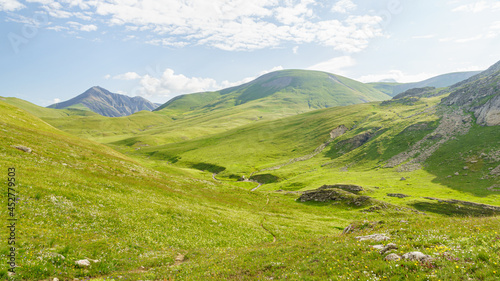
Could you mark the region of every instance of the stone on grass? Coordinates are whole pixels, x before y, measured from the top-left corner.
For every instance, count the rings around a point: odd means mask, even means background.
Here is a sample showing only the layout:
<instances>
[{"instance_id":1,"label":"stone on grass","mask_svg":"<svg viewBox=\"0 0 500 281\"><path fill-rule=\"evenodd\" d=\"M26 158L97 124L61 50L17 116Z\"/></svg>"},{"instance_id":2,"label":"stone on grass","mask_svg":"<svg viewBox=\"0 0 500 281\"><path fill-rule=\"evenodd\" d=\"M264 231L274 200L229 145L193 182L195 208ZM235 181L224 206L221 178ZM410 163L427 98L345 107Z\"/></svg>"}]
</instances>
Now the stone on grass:
<instances>
[{"instance_id":1,"label":"stone on grass","mask_svg":"<svg viewBox=\"0 0 500 281\"><path fill-rule=\"evenodd\" d=\"M381 250L386 246L382 245L372 245L371 247L378 250Z\"/></svg>"},{"instance_id":2,"label":"stone on grass","mask_svg":"<svg viewBox=\"0 0 500 281\"><path fill-rule=\"evenodd\" d=\"M427 262L432 260L432 257L428 255L426 255L420 252L416 251L412 252L410 252L403 255L403 259L412 261L416 261Z\"/></svg>"},{"instance_id":3,"label":"stone on grass","mask_svg":"<svg viewBox=\"0 0 500 281\"><path fill-rule=\"evenodd\" d=\"M403 177L399 180L404 181L407 179L404 177Z\"/></svg>"},{"instance_id":4,"label":"stone on grass","mask_svg":"<svg viewBox=\"0 0 500 281\"><path fill-rule=\"evenodd\" d=\"M27 153L31 153L32 151L32 149L28 147L20 145L17 145L13 147L19 150L23 151Z\"/></svg>"},{"instance_id":5,"label":"stone on grass","mask_svg":"<svg viewBox=\"0 0 500 281\"><path fill-rule=\"evenodd\" d=\"M391 250L398 249L397 245L393 243L388 243L384 248L380 250L380 254L382 254L382 255L386 253Z\"/></svg>"},{"instance_id":6,"label":"stone on grass","mask_svg":"<svg viewBox=\"0 0 500 281\"><path fill-rule=\"evenodd\" d=\"M387 261L397 261L401 260L401 257L398 255L394 253L392 253L388 255L384 258Z\"/></svg>"},{"instance_id":7,"label":"stone on grass","mask_svg":"<svg viewBox=\"0 0 500 281\"><path fill-rule=\"evenodd\" d=\"M87 267L91 265L90 261L86 259L82 260L75 261L75 264L80 267Z\"/></svg>"},{"instance_id":8,"label":"stone on grass","mask_svg":"<svg viewBox=\"0 0 500 281\"><path fill-rule=\"evenodd\" d=\"M373 234L371 235L363 236L359 236L355 238L359 240L359 241L372 240L378 242L383 241L385 241L391 238L389 237L384 234Z\"/></svg>"},{"instance_id":9,"label":"stone on grass","mask_svg":"<svg viewBox=\"0 0 500 281\"><path fill-rule=\"evenodd\" d=\"M59 281L59 279L57 277L52 280L53 281Z\"/></svg>"}]
</instances>

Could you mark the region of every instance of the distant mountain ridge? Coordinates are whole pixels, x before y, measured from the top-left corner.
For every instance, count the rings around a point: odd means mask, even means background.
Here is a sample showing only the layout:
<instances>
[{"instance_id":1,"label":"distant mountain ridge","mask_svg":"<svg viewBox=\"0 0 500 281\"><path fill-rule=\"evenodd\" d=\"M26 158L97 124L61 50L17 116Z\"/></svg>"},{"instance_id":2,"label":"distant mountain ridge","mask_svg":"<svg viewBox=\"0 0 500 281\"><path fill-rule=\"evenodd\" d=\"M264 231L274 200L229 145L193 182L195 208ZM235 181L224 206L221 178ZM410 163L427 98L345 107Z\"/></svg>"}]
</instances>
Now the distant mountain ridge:
<instances>
[{"instance_id":1,"label":"distant mountain ridge","mask_svg":"<svg viewBox=\"0 0 500 281\"><path fill-rule=\"evenodd\" d=\"M407 83L392 83L386 82L368 83L375 87L375 88L383 91L387 94L393 97L406 91L410 89L417 88L433 87L437 88L446 87L450 86L470 78L482 72L480 71L470 71L466 72L456 72L448 73L436 76L419 82Z\"/></svg>"},{"instance_id":2,"label":"distant mountain ridge","mask_svg":"<svg viewBox=\"0 0 500 281\"><path fill-rule=\"evenodd\" d=\"M284 107L295 108L302 112L317 109L375 101L386 100L391 97L370 86L351 79L325 72L306 70L280 70L263 75L250 82L238 86L225 89L219 91L196 93L178 96L161 106L157 110L170 110L184 112L196 110L209 110L226 108L251 103L269 106L279 103Z\"/></svg>"},{"instance_id":3,"label":"distant mountain ridge","mask_svg":"<svg viewBox=\"0 0 500 281\"><path fill-rule=\"evenodd\" d=\"M69 108L80 108L78 109L86 108L101 115L109 117L114 117L127 116L142 110L152 111L158 107L157 105L139 96L134 97L113 93L105 89L98 86L94 86L78 96L65 102L58 103L48 106L48 108L54 108L58 109Z\"/></svg>"}]
</instances>

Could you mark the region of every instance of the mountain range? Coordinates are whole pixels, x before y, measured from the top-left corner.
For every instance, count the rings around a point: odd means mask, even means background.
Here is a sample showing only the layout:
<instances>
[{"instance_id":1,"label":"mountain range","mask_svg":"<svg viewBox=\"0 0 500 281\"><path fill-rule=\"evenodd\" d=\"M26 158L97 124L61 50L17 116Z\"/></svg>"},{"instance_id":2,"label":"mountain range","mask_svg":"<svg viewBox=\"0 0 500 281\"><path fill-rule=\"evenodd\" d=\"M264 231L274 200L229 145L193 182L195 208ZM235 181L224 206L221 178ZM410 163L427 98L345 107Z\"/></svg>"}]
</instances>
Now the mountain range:
<instances>
[{"instance_id":1,"label":"mountain range","mask_svg":"<svg viewBox=\"0 0 500 281\"><path fill-rule=\"evenodd\" d=\"M139 111L146 110L151 111L159 106L141 97L131 97L124 95L112 93L105 89L95 85L80 95L67 101L58 103L48 106L48 108L62 109L66 108L87 109L104 116L112 117L127 116Z\"/></svg>"},{"instance_id":2,"label":"mountain range","mask_svg":"<svg viewBox=\"0 0 500 281\"><path fill-rule=\"evenodd\" d=\"M387 83L383 82L366 84L334 74L324 72L303 70L284 70L265 74L247 83L218 91L196 93L177 96L162 105L152 103L141 97L131 97L124 95L112 93L106 89L96 86L89 89L82 94L70 100L47 106L51 108L61 109L68 108L90 110L101 115L111 117L127 116L136 112L144 110L151 111L163 111L173 114L180 112L192 114L241 105L250 103L246 106L251 106L252 102L260 104L256 107L272 109L273 104L280 103L280 107L291 109L297 112L304 112L317 109L375 101L386 100L409 89L427 87L447 87L475 75L480 72L459 72L440 75L420 82L412 83Z\"/></svg>"}]
</instances>

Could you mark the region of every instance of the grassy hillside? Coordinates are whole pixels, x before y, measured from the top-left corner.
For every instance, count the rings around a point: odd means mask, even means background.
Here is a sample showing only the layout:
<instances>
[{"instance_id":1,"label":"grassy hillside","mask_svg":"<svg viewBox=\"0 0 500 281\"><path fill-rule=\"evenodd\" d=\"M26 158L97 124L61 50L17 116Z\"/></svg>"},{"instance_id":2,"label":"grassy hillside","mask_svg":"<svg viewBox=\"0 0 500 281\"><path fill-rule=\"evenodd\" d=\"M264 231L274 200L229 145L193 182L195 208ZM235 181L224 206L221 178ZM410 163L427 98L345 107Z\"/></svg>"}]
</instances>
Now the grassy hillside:
<instances>
[{"instance_id":1,"label":"grassy hillside","mask_svg":"<svg viewBox=\"0 0 500 281\"><path fill-rule=\"evenodd\" d=\"M423 99L407 104L400 100L382 103L372 103L320 110L282 119L245 126L222 133L188 141L141 149L133 153L184 167L197 167L200 163L209 164L219 167L219 178L234 181L242 176L255 177L262 175L269 179L260 189L267 190L284 190L295 191L316 188L324 184L345 183L382 187L382 190L374 190L374 196L382 199L387 192L405 192L416 195L425 190L425 194L460 199L472 199L478 202L499 205L500 199L498 192L487 190L498 182L498 178L493 177L488 173L499 165L498 156L487 157L498 153L500 133L496 127L484 127L474 124L464 136L457 133L447 141L437 135L442 134L442 109L436 106L441 97L429 99ZM391 168L384 168L395 158L408 151L420 141L422 150L443 142L434 153L420 162L421 169L408 169L410 158ZM342 125L351 129L343 135L327 144L322 152L309 159L296 160L315 153L315 149L330 139L330 131ZM404 176L407 181L399 181Z\"/></svg>"},{"instance_id":2,"label":"grassy hillside","mask_svg":"<svg viewBox=\"0 0 500 281\"><path fill-rule=\"evenodd\" d=\"M21 108L34 115L41 118L58 118L70 116L96 116L99 115L87 109L78 108L66 109L56 109L41 107L24 100L16 98L10 97L0 97L0 101L2 101L11 105Z\"/></svg>"},{"instance_id":3,"label":"grassy hillside","mask_svg":"<svg viewBox=\"0 0 500 281\"><path fill-rule=\"evenodd\" d=\"M281 70L264 75L248 83L216 92L199 93L179 96L168 102L157 109L171 113L187 113L194 110L208 111L241 105L253 101L259 101L263 107L271 106L279 101L283 107L291 107L300 110L309 110L336 106L353 104L377 100L384 100L390 97L373 88L356 81L341 76L318 71L296 70Z\"/></svg>"},{"instance_id":4,"label":"grassy hillside","mask_svg":"<svg viewBox=\"0 0 500 281\"><path fill-rule=\"evenodd\" d=\"M222 162L231 158L233 138L240 134L258 142L265 147L290 146L270 161L266 153L247 161L240 169L245 172L252 162L263 167L275 164L306 152L328 138L328 133L340 123L354 129L345 134L344 138L387 123L391 115L407 117L436 103L430 99L408 107L390 103L384 111L382 105L370 104L323 110L240 128L238 134L227 132L224 138L213 139L211 147L223 146L220 159L203 158L208 163L191 168L182 167L189 163L181 157L177 166L161 161L140 157L132 159L97 143L68 135L19 108L0 102L0 163L3 168L14 167L16 171L18 201L17 276L18 280L36 280L58 278L62 280L140 280L187 279L194 280L219 279L234 280L274 279L311 280L386 279L459 280L463 276L483 280L494 280L498 275L499 236L494 231L500 224L495 214L463 205L458 213L456 205L436 202L419 198L416 185L429 196L454 196L447 184L420 182L430 176L422 171L410 175L406 183L395 178L401 175L394 171L379 173L375 170L365 171L370 165L362 165L345 173L316 165L327 160L349 161L328 151L340 142L333 142L318 156L269 172L280 177L275 183L271 180L256 192L247 191L256 183L235 181L224 171L213 180L211 172L201 172L197 168L212 170L217 163L226 168L227 172L237 171L237 164L226 165ZM313 188L322 183L350 182L366 184L362 195L381 200L369 205L354 205L349 202L297 202L298 193L266 192L281 184L288 190ZM370 246L376 242L358 242L355 236L386 232L399 247L398 254L416 250L435 257L431 263L409 261L389 262ZM403 128L394 139L396 145L414 141L424 133ZM414 195L404 199L386 197L385 192L396 190ZM86 268L76 266L75 261L86 258L99 261ZM428 131L435 125L436 117L431 115L420 119L429 123ZM482 194L481 201L499 200L491 194ZM7 278L7 264L3 263L0 268L2 278ZM3 260L10 252L3 243L0 254ZM380 177L391 183L375 188L374 183L381 183ZM20 145L28 147L33 151L28 153L15 148ZM249 157L252 153L243 151L233 157ZM341 236L342 229L349 225L353 230ZM208 138L199 149L208 151ZM369 154L373 146L356 152ZM490 137L496 137L496 131L489 131ZM7 235L7 229L2 227L2 236ZM469 200L476 197L463 193ZM400 147L393 154L405 149Z\"/></svg>"},{"instance_id":5,"label":"grassy hillside","mask_svg":"<svg viewBox=\"0 0 500 281\"><path fill-rule=\"evenodd\" d=\"M2 138L0 147L1 165L7 172L7 167L14 167L16 171L18 203L18 262L21 266L18 277L23 280L38 280L50 277L66 279L115 274L156 278L154 273L137 270L142 266L148 268L169 268L178 253L188 253L192 251L217 252L219 248L230 248L252 246L272 241L272 236L261 225L285 241L305 239L312 235L326 235L347 225L347 218L361 218L358 213L347 211L335 218L326 210L317 210L312 206L296 204L292 199L283 201L276 195L257 194L226 184L211 180L204 180L200 172L169 167L163 172L151 169L100 144L70 136L61 132L25 111L0 102L0 107ZM87 258L101 261L86 269L78 268L73 262ZM4 279L7 273L7 265L3 263L0 272ZM15 148L20 145L28 147L33 151L28 153ZM5 243L1 249L1 254L4 258L9 252ZM306 223L316 225L306 229L300 226ZM4 227L1 235L8 235ZM1 197L6 201L6 192Z\"/></svg>"}]
</instances>

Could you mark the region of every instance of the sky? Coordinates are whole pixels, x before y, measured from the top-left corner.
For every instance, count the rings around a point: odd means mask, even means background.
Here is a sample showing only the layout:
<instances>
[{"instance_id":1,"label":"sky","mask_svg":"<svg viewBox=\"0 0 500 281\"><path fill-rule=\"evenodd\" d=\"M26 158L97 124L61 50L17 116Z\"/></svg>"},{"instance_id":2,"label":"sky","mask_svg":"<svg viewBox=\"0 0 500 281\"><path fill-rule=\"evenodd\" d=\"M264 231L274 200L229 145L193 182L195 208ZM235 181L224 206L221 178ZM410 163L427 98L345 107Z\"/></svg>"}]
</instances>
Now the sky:
<instances>
[{"instance_id":1,"label":"sky","mask_svg":"<svg viewBox=\"0 0 500 281\"><path fill-rule=\"evenodd\" d=\"M73 98L93 86L100 86L112 92L133 96L141 96L158 103L163 103L180 94L216 90L240 84L272 71L284 69L305 69L325 71L364 82L374 82L391 79L401 82L415 82L448 72L483 70L500 60L500 0L418 0L332 0L209 0L0 0L0 96L20 98L42 106Z\"/></svg>"}]
</instances>

